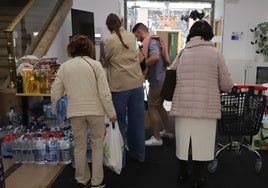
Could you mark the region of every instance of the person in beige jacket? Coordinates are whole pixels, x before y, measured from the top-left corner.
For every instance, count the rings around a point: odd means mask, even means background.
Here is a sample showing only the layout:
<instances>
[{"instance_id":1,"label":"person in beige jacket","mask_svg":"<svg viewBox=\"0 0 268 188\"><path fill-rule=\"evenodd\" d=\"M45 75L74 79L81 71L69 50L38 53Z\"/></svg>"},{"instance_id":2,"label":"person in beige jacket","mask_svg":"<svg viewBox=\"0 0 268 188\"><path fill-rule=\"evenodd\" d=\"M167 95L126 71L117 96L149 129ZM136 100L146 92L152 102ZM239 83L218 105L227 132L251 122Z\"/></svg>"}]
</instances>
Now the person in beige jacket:
<instances>
[{"instance_id":1,"label":"person in beige jacket","mask_svg":"<svg viewBox=\"0 0 268 188\"><path fill-rule=\"evenodd\" d=\"M214 154L216 131L216 127L217 119L221 118L220 103L220 91L230 92L233 86L233 82L225 61L223 56L219 50L215 48L211 40L214 35L211 27L205 20L201 20L194 23L190 29L187 39L186 45L179 60L179 63L177 69L177 79L170 114L175 116L176 151L176 155L179 160L179 182L184 182L189 178L189 174L186 170L189 156L189 149L190 149L193 162L193 174L194 178L193 187L202 187L206 181L207 162L214 159Z\"/></svg>"},{"instance_id":2,"label":"person in beige jacket","mask_svg":"<svg viewBox=\"0 0 268 188\"><path fill-rule=\"evenodd\" d=\"M103 166L103 146L105 113L108 116L111 122L115 122L117 120L116 113L114 108L110 91L105 73L101 63L92 59L92 54L94 51L94 47L92 41L86 36L82 35L78 35L71 38L67 48L68 54L72 58L63 63L60 67L57 72L56 78L52 86L51 91L52 111L55 115L57 101L66 94L68 99L67 114L67 118L70 118L74 139L75 177L77 181L78 187L87 187L91 185L91 187L106 187L103 181L104 177ZM91 137L92 159L92 175L91 175L87 161L86 155L87 147L87 125L89 125Z\"/></svg>"},{"instance_id":3,"label":"person in beige jacket","mask_svg":"<svg viewBox=\"0 0 268 188\"><path fill-rule=\"evenodd\" d=\"M110 33L103 41L105 60L107 64L108 81L112 94L113 101L117 114L118 122L121 133L124 140L125 146L128 150L124 150L123 159L123 167L126 163L126 153L129 158L141 162L145 160L145 152L144 109L144 92L143 88L144 78L139 63L136 52L136 40L133 34L122 27L120 18L115 14L112 13L107 16L106 21L107 28L109 29Z\"/></svg>"}]
</instances>

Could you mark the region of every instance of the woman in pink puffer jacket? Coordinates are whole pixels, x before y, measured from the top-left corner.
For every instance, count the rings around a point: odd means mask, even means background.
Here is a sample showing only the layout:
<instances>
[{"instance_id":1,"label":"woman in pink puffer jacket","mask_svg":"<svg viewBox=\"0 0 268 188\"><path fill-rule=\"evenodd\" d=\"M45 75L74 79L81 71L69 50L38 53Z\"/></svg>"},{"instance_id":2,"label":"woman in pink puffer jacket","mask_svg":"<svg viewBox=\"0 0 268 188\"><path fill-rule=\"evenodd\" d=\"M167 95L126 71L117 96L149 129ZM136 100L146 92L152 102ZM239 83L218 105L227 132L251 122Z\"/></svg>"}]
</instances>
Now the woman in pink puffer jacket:
<instances>
[{"instance_id":1,"label":"woman in pink puffer jacket","mask_svg":"<svg viewBox=\"0 0 268 188\"><path fill-rule=\"evenodd\" d=\"M179 63L177 69L177 76L176 87L174 92L170 114L175 116L176 150L176 155L179 160L179 182L184 182L191 175L186 171L189 152L189 148L192 155L193 165L193 174L194 178L193 187L201 187L204 185L206 176L205 171L207 162L214 159L214 154L216 131L216 127L217 119L221 118L220 105L220 90L227 92L229 92L233 86L233 82L225 61L223 56L219 50L215 48L211 40L214 36L211 26L205 20L200 20L193 24L187 37L186 45L179 60Z\"/></svg>"}]
</instances>

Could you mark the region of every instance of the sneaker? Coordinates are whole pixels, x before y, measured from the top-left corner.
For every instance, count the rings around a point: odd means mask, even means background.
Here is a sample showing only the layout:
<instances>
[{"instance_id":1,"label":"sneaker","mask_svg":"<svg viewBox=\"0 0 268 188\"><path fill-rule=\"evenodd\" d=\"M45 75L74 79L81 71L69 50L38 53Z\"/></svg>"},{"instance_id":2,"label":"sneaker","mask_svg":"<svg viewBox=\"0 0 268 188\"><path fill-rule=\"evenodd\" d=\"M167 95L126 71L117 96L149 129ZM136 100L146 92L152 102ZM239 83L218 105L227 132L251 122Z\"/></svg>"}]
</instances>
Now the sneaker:
<instances>
[{"instance_id":1,"label":"sneaker","mask_svg":"<svg viewBox=\"0 0 268 188\"><path fill-rule=\"evenodd\" d=\"M163 143L162 139L157 140L153 135L151 138L145 141L145 145L148 146L158 146L163 145Z\"/></svg>"},{"instance_id":2,"label":"sneaker","mask_svg":"<svg viewBox=\"0 0 268 188\"><path fill-rule=\"evenodd\" d=\"M166 132L165 129L162 131L160 131L160 136L163 138L174 138L174 134L171 132Z\"/></svg>"}]
</instances>

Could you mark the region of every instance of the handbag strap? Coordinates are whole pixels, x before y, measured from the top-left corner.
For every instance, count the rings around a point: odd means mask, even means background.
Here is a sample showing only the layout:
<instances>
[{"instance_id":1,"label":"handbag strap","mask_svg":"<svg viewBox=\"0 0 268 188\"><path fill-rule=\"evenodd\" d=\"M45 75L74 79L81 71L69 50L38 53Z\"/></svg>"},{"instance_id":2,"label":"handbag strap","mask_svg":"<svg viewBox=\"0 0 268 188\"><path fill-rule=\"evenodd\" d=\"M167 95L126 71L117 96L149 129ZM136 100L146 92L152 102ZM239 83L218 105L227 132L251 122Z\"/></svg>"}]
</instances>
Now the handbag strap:
<instances>
[{"instance_id":1,"label":"handbag strap","mask_svg":"<svg viewBox=\"0 0 268 188\"><path fill-rule=\"evenodd\" d=\"M85 60L91 67L94 73L95 79L97 80L96 74L94 69L90 62L84 57L82 55L81 58Z\"/></svg>"},{"instance_id":2,"label":"handbag strap","mask_svg":"<svg viewBox=\"0 0 268 188\"><path fill-rule=\"evenodd\" d=\"M91 67L94 73L95 78L96 82L96 86L97 92L99 92L98 87L97 79L98 81L96 74L96 73L93 67L89 61L85 58L82 56L80 57L85 60Z\"/></svg>"},{"instance_id":3,"label":"handbag strap","mask_svg":"<svg viewBox=\"0 0 268 188\"><path fill-rule=\"evenodd\" d=\"M170 69L175 69L176 70L179 63L179 60L182 54L184 49L182 49L178 55L174 60L170 67Z\"/></svg>"}]
</instances>

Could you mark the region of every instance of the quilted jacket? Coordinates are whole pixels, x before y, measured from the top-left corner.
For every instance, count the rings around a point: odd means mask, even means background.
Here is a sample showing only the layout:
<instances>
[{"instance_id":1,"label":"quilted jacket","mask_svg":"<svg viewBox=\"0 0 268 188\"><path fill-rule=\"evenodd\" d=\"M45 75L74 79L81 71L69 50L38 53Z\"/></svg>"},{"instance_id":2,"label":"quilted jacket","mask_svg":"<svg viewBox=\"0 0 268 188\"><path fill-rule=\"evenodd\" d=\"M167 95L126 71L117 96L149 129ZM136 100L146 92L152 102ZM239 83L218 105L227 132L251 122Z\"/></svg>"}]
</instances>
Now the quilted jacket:
<instances>
[{"instance_id":1,"label":"quilted jacket","mask_svg":"<svg viewBox=\"0 0 268 188\"><path fill-rule=\"evenodd\" d=\"M170 114L176 116L194 118L209 118L216 119L221 117L220 106L220 91L229 92L233 86L233 81L223 56L218 49L214 47L212 42L203 40L198 36L197 36L190 39L190 40L186 45L180 58L177 70L177 74L176 87L174 92Z\"/></svg>"},{"instance_id":2,"label":"quilted jacket","mask_svg":"<svg viewBox=\"0 0 268 188\"><path fill-rule=\"evenodd\" d=\"M52 111L55 115L56 109L56 104L59 99L65 94L67 94L68 104L67 110L67 114L68 118L73 117L91 115L102 115L106 114L110 118L116 116L116 114L112 101L111 93L108 85L106 75L101 63L94 60L86 56L83 57L88 60L92 67L81 57L78 56L67 61L62 64L57 72L56 78L52 86L51 91ZM93 72L92 66L94 68Z\"/></svg>"}]
</instances>

